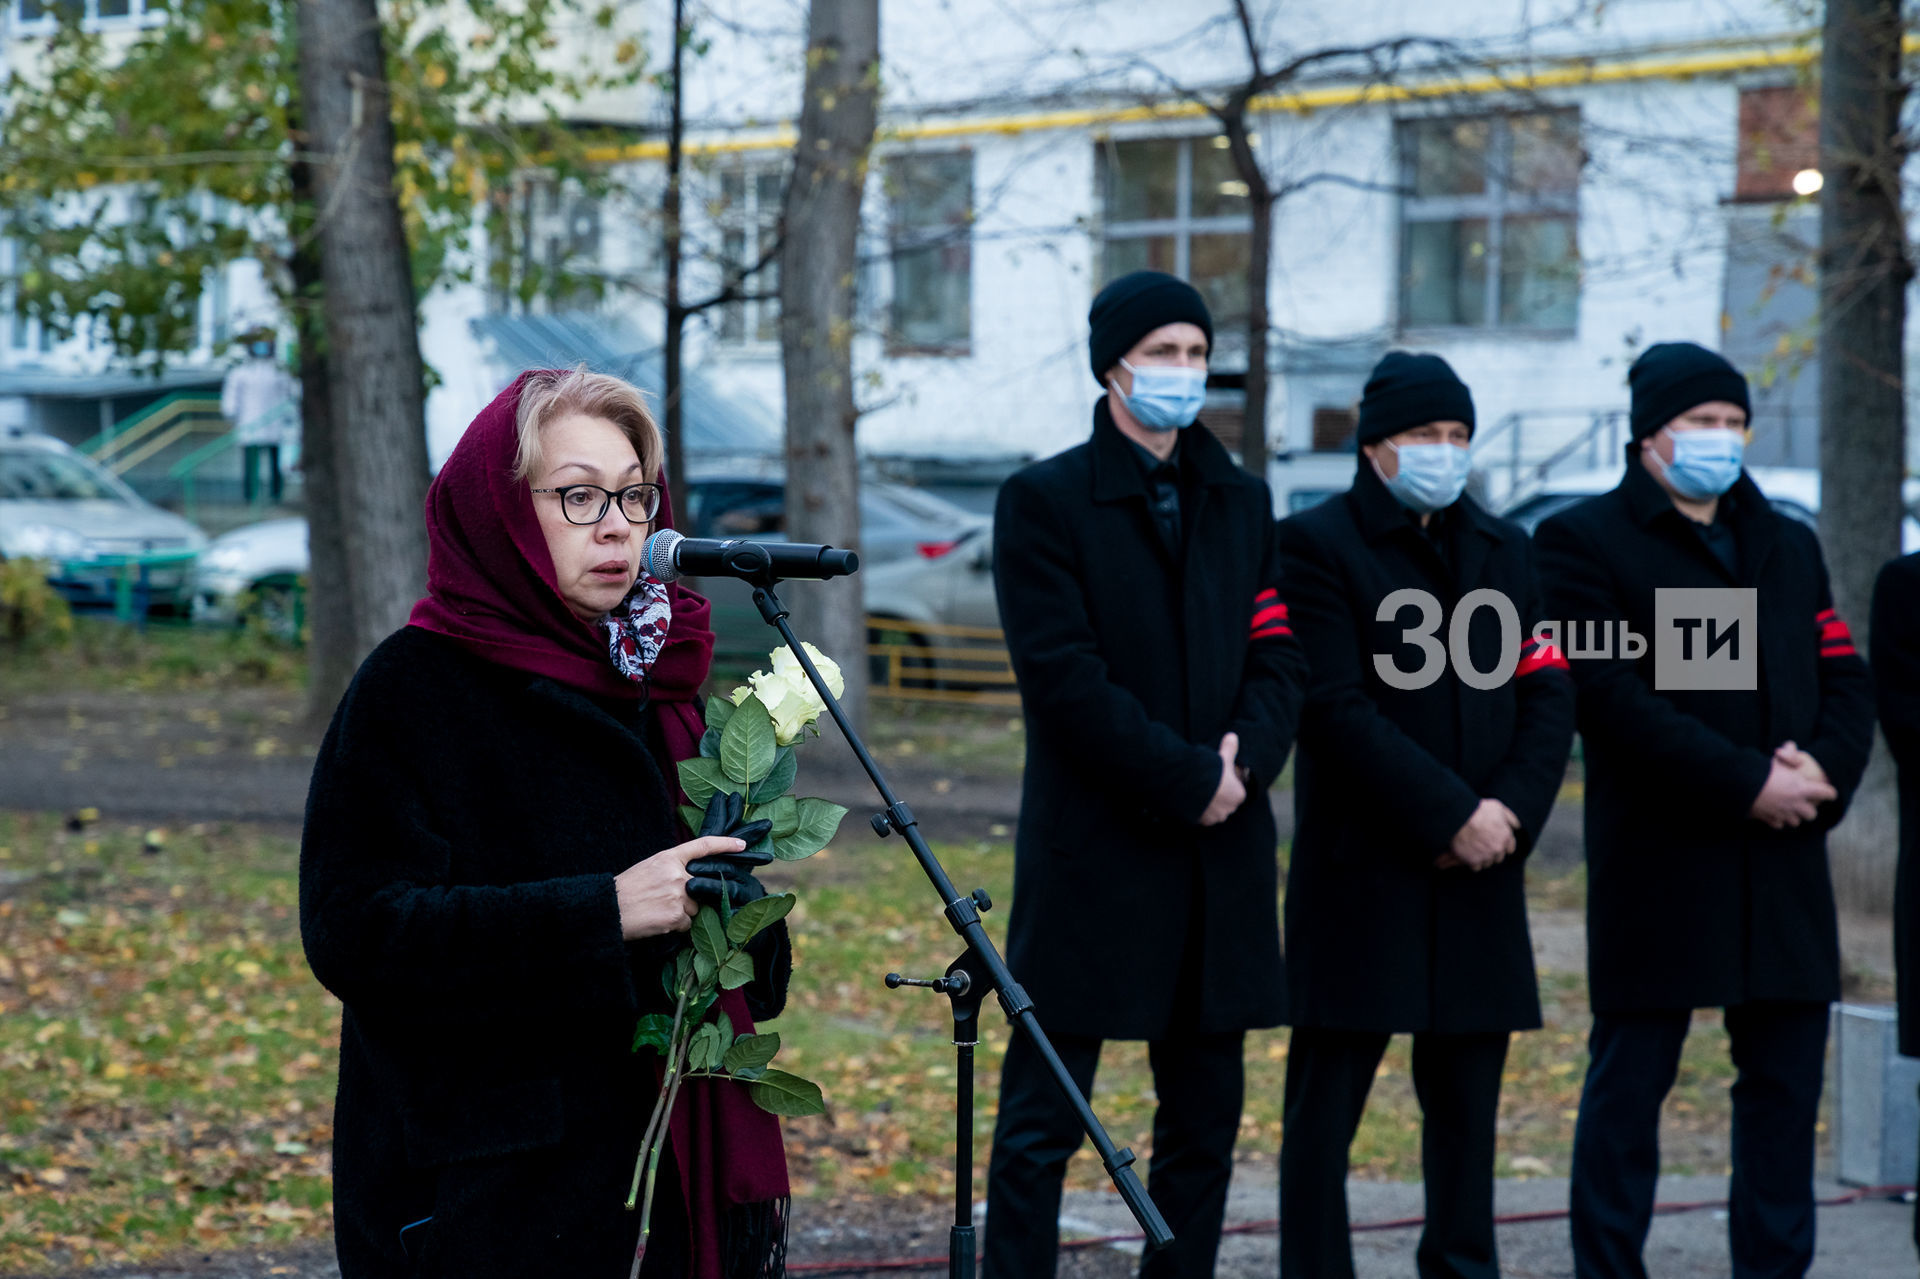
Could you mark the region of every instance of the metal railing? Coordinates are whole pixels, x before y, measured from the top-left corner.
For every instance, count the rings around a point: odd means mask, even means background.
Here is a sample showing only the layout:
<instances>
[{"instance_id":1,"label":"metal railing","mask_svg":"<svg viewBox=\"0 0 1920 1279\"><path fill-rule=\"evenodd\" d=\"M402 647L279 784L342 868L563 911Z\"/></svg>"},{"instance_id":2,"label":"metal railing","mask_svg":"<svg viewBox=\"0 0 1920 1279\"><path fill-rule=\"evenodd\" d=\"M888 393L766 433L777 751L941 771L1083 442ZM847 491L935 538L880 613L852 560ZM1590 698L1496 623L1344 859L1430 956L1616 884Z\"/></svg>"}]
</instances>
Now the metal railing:
<instances>
[{"instance_id":1,"label":"metal railing","mask_svg":"<svg viewBox=\"0 0 1920 1279\"><path fill-rule=\"evenodd\" d=\"M103 554L84 559L56 561L56 590L61 582L76 583L110 574L113 587L112 615L116 620L144 628L155 594L153 575L156 569L175 568L183 576L191 572L197 551L165 551L134 554ZM179 585L168 588L183 602L184 598Z\"/></svg>"},{"instance_id":2,"label":"metal railing","mask_svg":"<svg viewBox=\"0 0 1920 1279\"><path fill-rule=\"evenodd\" d=\"M225 434L230 428L220 411L219 396L199 391L182 391L169 394L126 417L94 439L84 451L117 475L124 475L135 466L192 434Z\"/></svg>"},{"instance_id":3,"label":"metal railing","mask_svg":"<svg viewBox=\"0 0 1920 1279\"><path fill-rule=\"evenodd\" d=\"M1601 469L1618 459L1625 439L1627 412L1618 409L1516 411L1506 414L1472 442L1473 465L1485 478L1484 495L1494 511L1505 511L1535 493L1568 464L1593 469Z\"/></svg>"},{"instance_id":4,"label":"metal railing","mask_svg":"<svg viewBox=\"0 0 1920 1279\"><path fill-rule=\"evenodd\" d=\"M1019 697L1003 631L998 628L911 622L893 618L868 617L869 633L877 638L869 644L870 692L875 696L913 700L1018 707Z\"/></svg>"},{"instance_id":5,"label":"metal railing","mask_svg":"<svg viewBox=\"0 0 1920 1279\"><path fill-rule=\"evenodd\" d=\"M179 483L183 514L190 520L196 519L197 494L196 481L200 470L238 447L237 430L230 430L176 460L168 470L168 477ZM262 421L277 424L282 420L291 417L297 420L299 405L298 400L288 399L280 402L262 416ZM290 471L298 464L298 446L294 445L282 459L282 466ZM256 494L255 507L262 505ZM293 438L299 439L297 429Z\"/></svg>"}]
</instances>

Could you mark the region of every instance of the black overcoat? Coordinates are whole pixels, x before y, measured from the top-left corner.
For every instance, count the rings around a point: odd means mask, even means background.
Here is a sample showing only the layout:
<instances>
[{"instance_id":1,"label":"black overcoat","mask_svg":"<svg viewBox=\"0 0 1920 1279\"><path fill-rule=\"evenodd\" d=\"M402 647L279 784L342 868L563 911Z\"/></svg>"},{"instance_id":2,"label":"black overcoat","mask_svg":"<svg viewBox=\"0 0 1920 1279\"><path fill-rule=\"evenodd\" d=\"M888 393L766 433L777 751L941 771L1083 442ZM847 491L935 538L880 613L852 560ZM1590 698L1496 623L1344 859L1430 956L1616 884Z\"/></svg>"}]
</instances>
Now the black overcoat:
<instances>
[{"instance_id":1,"label":"black overcoat","mask_svg":"<svg viewBox=\"0 0 1920 1279\"><path fill-rule=\"evenodd\" d=\"M1894 915L1900 1053L1920 1057L1920 552L1891 560L1879 573L1873 597L1869 641L1875 694L1882 734L1898 768L1899 840Z\"/></svg>"},{"instance_id":2,"label":"black overcoat","mask_svg":"<svg viewBox=\"0 0 1920 1279\"><path fill-rule=\"evenodd\" d=\"M629 1051L637 1015L667 1009L660 966L681 939L622 940L612 876L649 854L680 843L658 734L649 742L650 712L593 698L554 681L488 663L439 635L407 626L368 657L336 712L315 764L302 849L300 895L302 936L313 973L344 1003L334 1154L335 1227L343 1279L410 1275L626 1277L640 1223L622 1204L657 1089L653 1060ZM774 1012L763 989L755 1015Z\"/></svg>"},{"instance_id":3,"label":"black overcoat","mask_svg":"<svg viewBox=\"0 0 1920 1279\"><path fill-rule=\"evenodd\" d=\"M1286 1013L1278 932L1276 834L1266 794L1288 755L1304 679L1304 660L1286 625L1278 583L1268 486L1239 469L1208 431L1190 428L1181 439L1183 550L1170 549L1150 514L1145 474L1100 400L1090 441L1019 471L1000 490L995 523L995 572L1000 611L1023 702L1028 738L1008 947L1009 962L1049 1030L1111 1038L1158 1039L1176 1020L1207 1032L1278 1025ZM1253 772L1247 803L1217 827L1197 825L1220 782L1219 741L1228 730L1240 735L1240 761ZM1196 981L1178 980L1188 936L1198 935Z\"/></svg>"},{"instance_id":4,"label":"black overcoat","mask_svg":"<svg viewBox=\"0 0 1920 1279\"><path fill-rule=\"evenodd\" d=\"M1859 782L1871 747L1873 707L1868 672L1833 608L1827 573L1814 532L1776 512L1744 473L1721 503L1738 548L1738 574L1728 571L1631 451L1622 484L1545 521L1535 535L1548 613L1580 631L1567 633L1585 765L1589 978L1595 1012L1720 1007L1756 1000L1832 1001L1840 993L1837 927L1825 842ZM1759 685L1756 691L1655 689L1656 588L1756 589ZM1776 747L1789 739L1816 757L1840 795L1812 822L1777 832L1750 816ZM1647 643L1638 659L1581 655L1600 640L1597 624L1623 621Z\"/></svg>"},{"instance_id":5,"label":"black overcoat","mask_svg":"<svg viewBox=\"0 0 1920 1279\"><path fill-rule=\"evenodd\" d=\"M1375 1032L1494 1032L1538 1027L1540 1016L1524 889L1524 860L1553 806L1566 767L1573 731L1573 691L1562 660L1530 640L1541 612L1530 543L1520 527L1491 516L1464 496L1439 517L1437 549L1364 461L1350 491L1280 523L1281 562L1296 632L1308 655L1313 676L1299 731L1295 786L1297 820L1286 897L1286 936L1293 1024ZM1490 688L1470 688L1449 657L1436 680L1417 690L1390 686L1376 666L1375 655L1389 656L1398 671L1419 671L1425 661L1403 632L1423 625L1416 606L1399 607L1379 621L1381 601L1403 588L1430 593L1442 609L1428 628L1444 646L1457 616L1465 616L1466 654L1477 672L1513 671ZM1433 866L1484 798L1502 800L1522 822L1517 854L1482 872ZM1474 591L1497 592L1513 605L1511 624L1476 596L1462 613L1461 598Z\"/></svg>"}]
</instances>

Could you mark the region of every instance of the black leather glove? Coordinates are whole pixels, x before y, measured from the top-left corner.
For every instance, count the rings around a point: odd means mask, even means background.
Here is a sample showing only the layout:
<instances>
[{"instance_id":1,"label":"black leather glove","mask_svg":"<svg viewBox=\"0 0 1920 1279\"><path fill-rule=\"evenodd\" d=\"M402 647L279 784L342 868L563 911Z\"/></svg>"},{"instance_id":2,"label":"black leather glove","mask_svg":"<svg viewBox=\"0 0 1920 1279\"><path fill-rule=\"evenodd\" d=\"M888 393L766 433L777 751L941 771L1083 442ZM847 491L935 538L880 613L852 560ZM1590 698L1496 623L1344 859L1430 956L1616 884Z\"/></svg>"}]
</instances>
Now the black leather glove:
<instances>
[{"instance_id":1,"label":"black leather glove","mask_svg":"<svg viewBox=\"0 0 1920 1279\"><path fill-rule=\"evenodd\" d=\"M735 908L765 896L767 891L751 872L773 860L771 852L743 852L705 857L688 863L689 881L686 892L696 900L718 909L723 893ZM745 796L732 792L716 792L710 800L697 836L725 835L741 839L750 847L771 832L771 822L763 819L743 824Z\"/></svg>"}]
</instances>

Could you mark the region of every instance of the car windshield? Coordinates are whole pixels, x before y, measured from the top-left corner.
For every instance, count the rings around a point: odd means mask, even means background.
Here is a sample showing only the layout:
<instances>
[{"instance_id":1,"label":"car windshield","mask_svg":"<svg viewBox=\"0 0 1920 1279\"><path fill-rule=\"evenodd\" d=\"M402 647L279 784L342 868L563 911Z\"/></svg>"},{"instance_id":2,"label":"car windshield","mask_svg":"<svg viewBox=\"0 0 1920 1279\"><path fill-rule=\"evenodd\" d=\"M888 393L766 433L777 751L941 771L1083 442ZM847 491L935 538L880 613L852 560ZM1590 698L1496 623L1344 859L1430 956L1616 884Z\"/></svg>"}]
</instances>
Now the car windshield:
<instances>
[{"instance_id":1,"label":"car windshield","mask_svg":"<svg viewBox=\"0 0 1920 1279\"><path fill-rule=\"evenodd\" d=\"M80 459L61 453L35 449L0 449L0 500L69 501L124 500L123 495L107 477Z\"/></svg>"}]
</instances>

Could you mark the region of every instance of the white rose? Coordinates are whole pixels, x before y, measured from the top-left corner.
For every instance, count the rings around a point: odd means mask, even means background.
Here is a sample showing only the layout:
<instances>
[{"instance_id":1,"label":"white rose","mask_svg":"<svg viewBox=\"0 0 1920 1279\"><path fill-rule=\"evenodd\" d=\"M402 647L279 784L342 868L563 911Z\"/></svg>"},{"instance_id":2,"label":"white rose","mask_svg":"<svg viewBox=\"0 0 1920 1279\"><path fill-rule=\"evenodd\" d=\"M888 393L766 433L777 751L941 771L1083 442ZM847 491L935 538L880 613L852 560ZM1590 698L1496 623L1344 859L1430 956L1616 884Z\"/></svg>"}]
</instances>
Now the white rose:
<instances>
[{"instance_id":1,"label":"white rose","mask_svg":"<svg viewBox=\"0 0 1920 1279\"><path fill-rule=\"evenodd\" d=\"M833 696L837 698L844 695L844 678L838 665L810 643L803 642L802 646L816 667ZM801 665L790 649L783 647L771 653L773 674L787 679L794 684L812 688ZM820 709L824 712L824 701Z\"/></svg>"},{"instance_id":2,"label":"white rose","mask_svg":"<svg viewBox=\"0 0 1920 1279\"><path fill-rule=\"evenodd\" d=\"M743 704L747 698L754 695L754 690L750 684L737 687L727 698L736 708Z\"/></svg>"},{"instance_id":3,"label":"white rose","mask_svg":"<svg viewBox=\"0 0 1920 1279\"><path fill-rule=\"evenodd\" d=\"M813 722L824 709L824 705L809 684L796 684L777 673L755 672L751 677L753 695L766 707L773 725L777 745L791 745L802 737L807 726Z\"/></svg>"}]
</instances>

